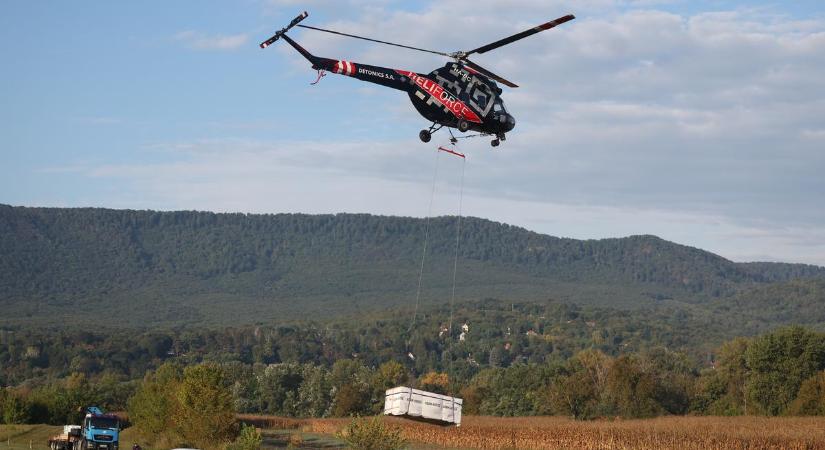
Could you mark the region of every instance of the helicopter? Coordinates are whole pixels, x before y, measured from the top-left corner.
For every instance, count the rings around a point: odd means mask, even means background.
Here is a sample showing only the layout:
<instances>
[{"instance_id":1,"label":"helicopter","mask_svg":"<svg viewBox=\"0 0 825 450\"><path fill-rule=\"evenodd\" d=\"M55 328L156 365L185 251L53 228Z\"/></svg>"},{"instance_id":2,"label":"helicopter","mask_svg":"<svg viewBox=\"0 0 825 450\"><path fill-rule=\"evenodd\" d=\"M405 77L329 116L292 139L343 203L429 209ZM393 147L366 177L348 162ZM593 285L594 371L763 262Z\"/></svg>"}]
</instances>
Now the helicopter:
<instances>
[{"instance_id":1,"label":"helicopter","mask_svg":"<svg viewBox=\"0 0 825 450\"><path fill-rule=\"evenodd\" d=\"M311 63L313 68L318 71L318 80L328 72L349 76L364 81L407 92L415 109L433 125L420 131L419 137L422 142L430 142L433 133L444 127L466 133L473 130L481 135L494 136L491 145L496 148L516 126L515 118L507 110L501 97L502 91L496 81L514 89L519 86L467 59L471 54L482 54L575 19L575 15L567 15L469 51L441 52L364 37L306 25L298 24L309 15L305 10L285 27L260 44L262 50L282 38ZM285 34L295 26L313 30L449 57L451 61L427 74L419 73L315 56ZM456 143L456 138L451 133L451 142Z\"/></svg>"}]
</instances>

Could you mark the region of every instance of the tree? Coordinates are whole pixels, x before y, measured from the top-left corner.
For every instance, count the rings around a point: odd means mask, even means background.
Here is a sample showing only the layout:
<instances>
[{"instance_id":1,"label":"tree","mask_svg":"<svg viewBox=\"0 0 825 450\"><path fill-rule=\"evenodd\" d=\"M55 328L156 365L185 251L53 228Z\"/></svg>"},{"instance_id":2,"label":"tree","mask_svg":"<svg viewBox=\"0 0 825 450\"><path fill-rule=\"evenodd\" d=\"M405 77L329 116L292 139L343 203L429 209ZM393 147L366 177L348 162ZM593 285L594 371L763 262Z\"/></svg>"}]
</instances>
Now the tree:
<instances>
[{"instance_id":1,"label":"tree","mask_svg":"<svg viewBox=\"0 0 825 450\"><path fill-rule=\"evenodd\" d=\"M7 390L5 388L1 387L0 388L0 424L6 423L5 422L4 417L5 405L9 395Z\"/></svg>"},{"instance_id":2,"label":"tree","mask_svg":"<svg viewBox=\"0 0 825 450\"><path fill-rule=\"evenodd\" d=\"M797 396L789 406L787 413L789 415L813 415L820 416L825 415L825 371L820 371L815 375L804 381L801 385Z\"/></svg>"},{"instance_id":3,"label":"tree","mask_svg":"<svg viewBox=\"0 0 825 450\"><path fill-rule=\"evenodd\" d=\"M298 399L297 414L302 417L320 417L328 414L331 401L331 385L329 379L329 373L324 367L318 367L307 364L303 368L302 381L298 390Z\"/></svg>"},{"instance_id":4,"label":"tree","mask_svg":"<svg viewBox=\"0 0 825 450\"><path fill-rule=\"evenodd\" d=\"M656 381L652 373L644 371L635 357L623 355L613 361L607 376L606 387L606 394L609 400L612 413L631 418L650 417L658 414L663 410L655 399L657 386Z\"/></svg>"},{"instance_id":5,"label":"tree","mask_svg":"<svg viewBox=\"0 0 825 450\"><path fill-rule=\"evenodd\" d=\"M748 400L754 404L759 412L769 415L777 415L784 412L797 395L803 381L813 376L816 372L825 368L825 334L814 333L802 327L795 326L782 329L754 339L747 349L745 356L747 365L750 370L747 380L746 393Z\"/></svg>"},{"instance_id":6,"label":"tree","mask_svg":"<svg viewBox=\"0 0 825 450\"><path fill-rule=\"evenodd\" d=\"M439 373L434 371L430 371L422 376L419 381L421 389L440 394L447 394L450 382L448 374L444 373Z\"/></svg>"},{"instance_id":7,"label":"tree","mask_svg":"<svg viewBox=\"0 0 825 450\"><path fill-rule=\"evenodd\" d=\"M210 447L214 445L231 441L237 434L233 405L232 395L225 381L224 373L220 367L213 365L203 364L196 366L191 366L186 368L176 395L177 403L173 416L173 420L181 436L186 443L190 443L203 447Z\"/></svg>"},{"instance_id":8,"label":"tree","mask_svg":"<svg viewBox=\"0 0 825 450\"><path fill-rule=\"evenodd\" d=\"M715 368L704 372L697 383L697 391L692 403L692 410L706 414L717 415L734 415L745 414L749 413L746 391L746 384L749 371L746 359L746 353L751 341L745 338L738 338L722 345L719 350Z\"/></svg>"},{"instance_id":9,"label":"tree","mask_svg":"<svg viewBox=\"0 0 825 450\"><path fill-rule=\"evenodd\" d=\"M386 390L396 387L405 385L408 380L408 374L405 367L396 361L388 361L379 366L372 379L372 412L376 414L381 412L383 408L383 401Z\"/></svg>"},{"instance_id":10,"label":"tree","mask_svg":"<svg viewBox=\"0 0 825 450\"><path fill-rule=\"evenodd\" d=\"M335 416L344 416L364 414L370 410L371 392L369 371L359 361L347 359L336 361L331 370L330 381L335 393L331 413Z\"/></svg>"},{"instance_id":11,"label":"tree","mask_svg":"<svg viewBox=\"0 0 825 450\"><path fill-rule=\"evenodd\" d=\"M571 374L557 379L549 389L549 397L555 411L560 413L569 415L576 419L586 419L596 417L599 411L599 393L595 390L595 386L579 376Z\"/></svg>"},{"instance_id":12,"label":"tree","mask_svg":"<svg viewBox=\"0 0 825 450\"><path fill-rule=\"evenodd\" d=\"M55 383L37 387L29 393L27 399L31 405L32 417L34 422L54 424L79 423L83 415L82 406L102 404L100 400L101 394L97 388L93 388L85 381L85 377L71 376L62 383Z\"/></svg>"},{"instance_id":13,"label":"tree","mask_svg":"<svg viewBox=\"0 0 825 450\"><path fill-rule=\"evenodd\" d=\"M262 412L276 415L295 416L299 414L299 389L304 380L304 370L302 365L295 363L280 363L266 366L258 374L261 406Z\"/></svg>"},{"instance_id":14,"label":"tree","mask_svg":"<svg viewBox=\"0 0 825 450\"><path fill-rule=\"evenodd\" d=\"M177 403L176 393L182 377L182 372L179 366L167 363L158 368L156 372L148 374L133 396L126 402L130 420L138 430L142 437L149 441L157 439L160 435L170 433L173 425L171 419Z\"/></svg>"},{"instance_id":15,"label":"tree","mask_svg":"<svg viewBox=\"0 0 825 450\"><path fill-rule=\"evenodd\" d=\"M355 384L351 383L346 383L337 390L332 407L332 415L339 417L358 415L363 414L368 407L369 394Z\"/></svg>"},{"instance_id":16,"label":"tree","mask_svg":"<svg viewBox=\"0 0 825 450\"><path fill-rule=\"evenodd\" d=\"M567 375L556 378L549 389L549 398L556 412L568 414L578 419L584 419L596 417L603 414L605 406L604 401L606 383L611 364L611 358L598 350L586 350L577 354L568 361L565 368Z\"/></svg>"},{"instance_id":17,"label":"tree","mask_svg":"<svg viewBox=\"0 0 825 450\"><path fill-rule=\"evenodd\" d=\"M658 347L643 352L638 359L639 366L653 377L655 384L655 390L654 397L656 402L666 413L682 415L690 411L691 401L695 394L695 382L697 375L694 364L686 355Z\"/></svg>"},{"instance_id":18,"label":"tree","mask_svg":"<svg viewBox=\"0 0 825 450\"><path fill-rule=\"evenodd\" d=\"M380 392L382 396L386 390L406 384L408 380L408 374L404 366L396 361L388 361L379 366L374 376L372 383L376 390Z\"/></svg>"},{"instance_id":19,"label":"tree","mask_svg":"<svg viewBox=\"0 0 825 450\"><path fill-rule=\"evenodd\" d=\"M28 422L30 415L29 406L25 400L14 394L10 394L5 400L2 413L3 422L7 424L22 424Z\"/></svg>"},{"instance_id":20,"label":"tree","mask_svg":"<svg viewBox=\"0 0 825 450\"><path fill-rule=\"evenodd\" d=\"M491 350L489 354L488 362L490 367L499 367L503 365L504 354L502 348L498 346L494 346Z\"/></svg>"}]
</instances>

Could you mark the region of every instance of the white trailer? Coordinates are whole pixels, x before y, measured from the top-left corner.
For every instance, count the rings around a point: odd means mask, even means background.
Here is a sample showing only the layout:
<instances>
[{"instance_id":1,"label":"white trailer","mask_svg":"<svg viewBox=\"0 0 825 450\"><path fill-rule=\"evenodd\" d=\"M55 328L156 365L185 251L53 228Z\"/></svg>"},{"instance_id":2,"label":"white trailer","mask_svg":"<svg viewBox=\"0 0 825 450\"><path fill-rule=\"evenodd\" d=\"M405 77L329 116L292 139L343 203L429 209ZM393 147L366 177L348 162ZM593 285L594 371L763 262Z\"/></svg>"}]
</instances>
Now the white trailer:
<instances>
[{"instance_id":1,"label":"white trailer","mask_svg":"<svg viewBox=\"0 0 825 450\"><path fill-rule=\"evenodd\" d=\"M78 446L78 443L80 439L81 431L81 425L64 425L62 434L50 438L48 443L51 450L71 450Z\"/></svg>"},{"instance_id":2,"label":"white trailer","mask_svg":"<svg viewBox=\"0 0 825 450\"><path fill-rule=\"evenodd\" d=\"M463 400L459 398L443 395L402 386L387 390L385 396L384 414L389 415L409 417L415 419L422 419L442 424L460 426L461 420L461 413Z\"/></svg>"}]
</instances>

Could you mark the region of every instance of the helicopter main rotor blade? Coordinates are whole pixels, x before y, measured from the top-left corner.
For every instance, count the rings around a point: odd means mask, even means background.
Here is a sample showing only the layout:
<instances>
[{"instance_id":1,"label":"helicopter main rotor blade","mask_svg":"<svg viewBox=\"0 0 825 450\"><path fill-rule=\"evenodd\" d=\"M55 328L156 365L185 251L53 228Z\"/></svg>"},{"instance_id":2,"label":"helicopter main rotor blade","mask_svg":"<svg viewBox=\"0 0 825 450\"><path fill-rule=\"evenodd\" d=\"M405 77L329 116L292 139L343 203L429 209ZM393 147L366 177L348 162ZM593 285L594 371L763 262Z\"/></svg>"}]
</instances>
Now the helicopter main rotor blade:
<instances>
[{"instance_id":1,"label":"helicopter main rotor blade","mask_svg":"<svg viewBox=\"0 0 825 450\"><path fill-rule=\"evenodd\" d=\"M575 16L571 14L556 19L546 23L491 43L465 53L468 55L475 53L484 53L514 42L542 31L548 30L562 24L575 19Z\"/></svg>"},{"instance_id":2,"label":"helicopter main rotor blade","mask_svg":"<svg viewBox=\"0 0 825 450\"><path fill-rule=\"evenodd\" d=\"M472 71L475 71L489 78L500 82L511 88L516 88L519 86L506 79L495 74L473 62L465 58L466 59L462 59L462 63Z\"/></svg>"},{"instance_id":3,"label":"helicopter main rotor blade","mask_svg":"<svg viewBox=\"0 0 825 450\"><path fill-rule=\"evenodd\" d=\"M299 27L325 32L333 34L345 36L368 41L404 48L414 50L431 53L444 56L450 57L451 55L447 53L414 47L380 40L349 34L332 30L324 29L311 26L303 25L296 25Z\"/></svg>"}]
</instances>

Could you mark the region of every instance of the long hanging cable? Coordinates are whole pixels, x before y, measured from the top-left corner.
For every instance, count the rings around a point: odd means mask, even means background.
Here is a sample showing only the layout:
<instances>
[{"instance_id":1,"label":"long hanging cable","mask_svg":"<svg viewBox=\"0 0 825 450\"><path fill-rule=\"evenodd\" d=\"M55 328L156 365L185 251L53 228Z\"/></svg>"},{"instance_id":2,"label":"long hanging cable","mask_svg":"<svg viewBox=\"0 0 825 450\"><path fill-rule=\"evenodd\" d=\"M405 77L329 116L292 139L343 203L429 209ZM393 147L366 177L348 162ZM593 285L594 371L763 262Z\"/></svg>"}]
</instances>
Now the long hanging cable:
<instances>
[{"instance_id":1,"label":"long hanging cable","mask_svg":"<svg viewBox=\"0 0 825 450\"><path fill-rule=\"evenodd\" d=\"M412 337L412 331L415 325L420 303L420 298L423 276L424 266L426 258L429 236L429 227L436 187L440 150L436 150L436 159L434 169L431 191L431 196L425 223L425 235L420 266L414 311L410 325L407 331L408 337L406 344L406 348L408 355L412 355L410 348ZM413 395L413 383L411 382L408 391L406 413L409 414Z\"/></svg>"},{"instance_id":2,"label":"long hanging cable","mask_svg":"<svg viewBox=\"0 0 825 450\"><path fill-rule=\"evenodd\" d=\"M414 310L413 316L409 327L407 331L408 336L407 345L407 352L410 353L410 346L412 338L412 331L415 325L419 308L424 268L426 258L429 236L430 219L432 214L432 210L435 193L438 170L438 166L440 151L436 150L436 157L431 190L431 196L425 223L425 235L420 265Z\"/></svg>"},{"instance_id":3,"label":"long hanging cable","mask_svg":"<svg viewBox=\"0 0 825 450\"><path fill-rule=\"evenodd\" d=\"M462 170L459 194L459 203L456 233L455 249L451 299L450 300L450 310L448 326L448 337L449 341L448 352L449 363L448 374L448 378L453 375L453 357L452 353L453 343L452 331L457 273L457 266L459 254L462 218L463 198L463 187L466 163L466 158L462 157ZM452 421L455 422L455 396L451 394L452 402Z\"/></svg>"}]
</instances>

